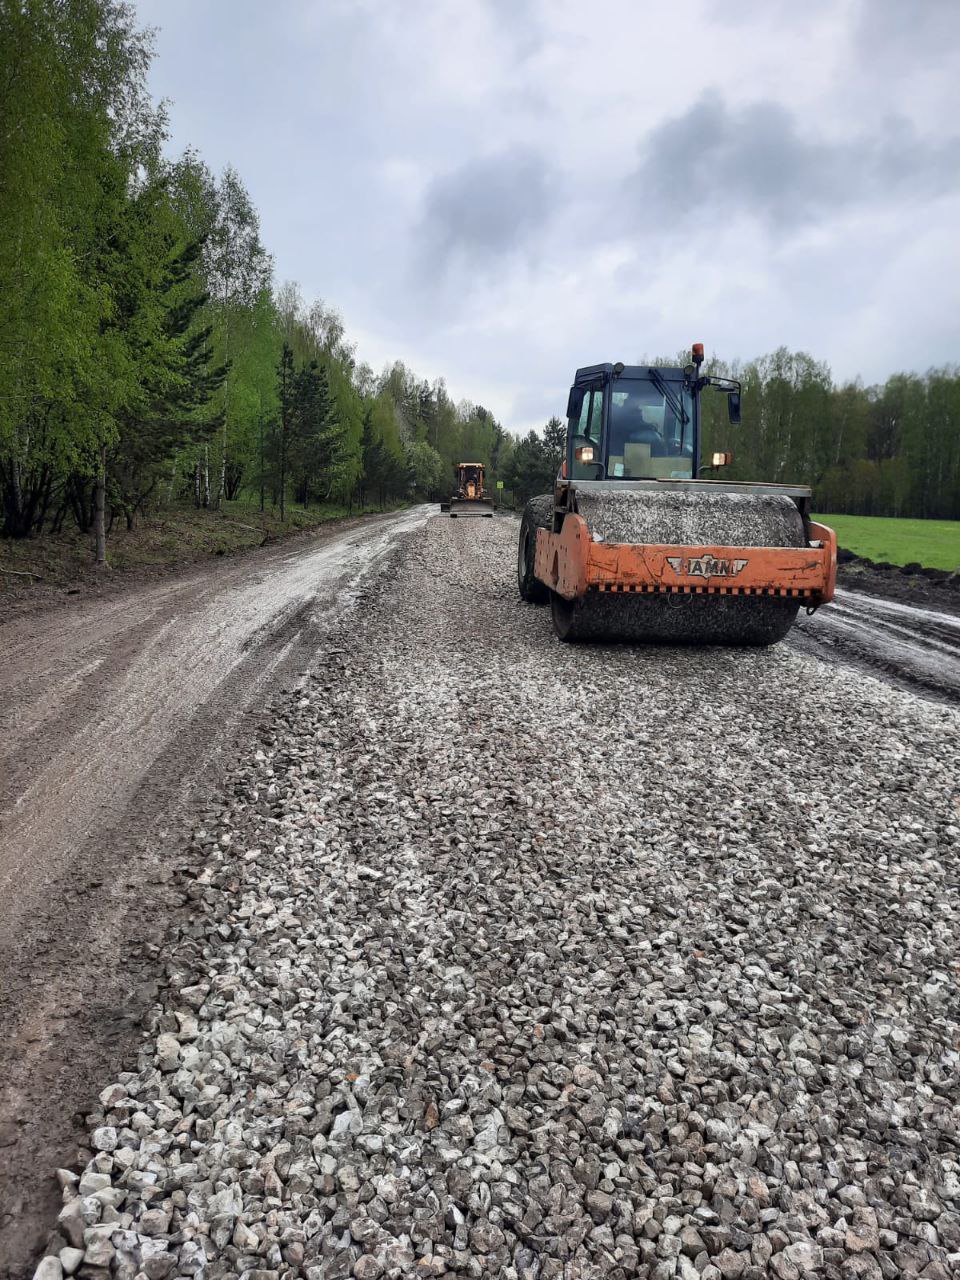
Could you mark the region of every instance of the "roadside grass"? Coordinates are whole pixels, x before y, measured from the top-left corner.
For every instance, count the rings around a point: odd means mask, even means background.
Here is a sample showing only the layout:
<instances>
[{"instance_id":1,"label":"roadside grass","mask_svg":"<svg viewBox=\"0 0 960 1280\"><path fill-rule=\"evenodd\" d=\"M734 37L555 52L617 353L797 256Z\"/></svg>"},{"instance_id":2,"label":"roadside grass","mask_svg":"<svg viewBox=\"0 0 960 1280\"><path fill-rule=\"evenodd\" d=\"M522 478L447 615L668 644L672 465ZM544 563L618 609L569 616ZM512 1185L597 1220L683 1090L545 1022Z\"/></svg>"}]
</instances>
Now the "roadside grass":
<instances>
[{"instance_id":1,"label":"roadside grass","mask_svg":"<svg viewBox=\"0 0 960 1280\"><path fill-rule=\"evenodd\" d=\"M286 519L281 522L278 509L268 506L261 514L258 500L244 497L225 503L222 513L180 504L163 508L144 519L138 518L133 530L127 530L124 522L116 523L108 538L107 552L109 568L120 573L169 567L197 562L212 556L223 556L297 533L308 531L340 518L379 512L379 507L349 509L344 505L287 506ZM59 534L27 539L0 539L0 571L0 595L11 592L19 593L33 581L63 587L95 575L93 535L66 529Z\"/></svg>"},{"instance_id":2,"label":"roadside grass","mask_svg":"<svg viewBox=\"0 0 960 1280\"><path fill-rule=\"evenodd\" d=\"M835 530L841 548L872 560L900 565L918 563L924 567L952 571L960 569L960 521L909 519L823 514L814 517Z\"/></svg>"}]
</instances>

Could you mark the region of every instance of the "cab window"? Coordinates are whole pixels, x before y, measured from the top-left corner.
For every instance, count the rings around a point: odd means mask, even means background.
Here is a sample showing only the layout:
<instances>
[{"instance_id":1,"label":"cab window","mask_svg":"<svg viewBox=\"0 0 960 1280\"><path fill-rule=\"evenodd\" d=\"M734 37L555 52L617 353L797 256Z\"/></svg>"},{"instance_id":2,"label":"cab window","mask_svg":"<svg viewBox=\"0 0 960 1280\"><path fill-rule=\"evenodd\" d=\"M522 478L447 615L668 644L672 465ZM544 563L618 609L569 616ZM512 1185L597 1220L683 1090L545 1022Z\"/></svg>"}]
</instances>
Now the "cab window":
<instances>
[{"instance_id":1,"label":"cab window","mask_svg":"<svg viewBox=\"0 0 960 1280\"><path fill-rule=\"evenodd\" d=\"M602 416L602 388L591 388L585 392L578 426L577 435L599 445Z\"/></svg>"},{"instance_id":2,"label":"cab window","mask_svg":"<svg viewBox=\"0 0 960 1280\"><path fill-rule=\"evenodd\" d=\"M603 387L587 388L584 394L579 417L574 427L573 438L573 479L596 479L602 476L600 453L602 423ZM588 455L591 448L593 452L592 458ZM583 458L584 449L588 456ZM578 459L578 452L582 455Z\"/></svg>"}]
</instances>

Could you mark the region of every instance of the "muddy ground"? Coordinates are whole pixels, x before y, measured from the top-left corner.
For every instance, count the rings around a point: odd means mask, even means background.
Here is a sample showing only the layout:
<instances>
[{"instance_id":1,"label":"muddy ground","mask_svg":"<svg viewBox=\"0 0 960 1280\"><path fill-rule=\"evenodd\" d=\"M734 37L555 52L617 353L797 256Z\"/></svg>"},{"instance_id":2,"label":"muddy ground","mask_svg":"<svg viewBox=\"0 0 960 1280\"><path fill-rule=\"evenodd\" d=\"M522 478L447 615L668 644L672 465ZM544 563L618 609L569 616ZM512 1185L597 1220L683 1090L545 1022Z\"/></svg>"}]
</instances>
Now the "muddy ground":
<instances>
[{"instance_id":1,"label":"muddy ground","mask_svg":"<svg viewBox=\"0 0 960 1280\"><path fill-rule=\"evenodd\" d=\"M5 620L95 597L103 599L133 593L164 580L187 576L195 566L218 574L215 562L239 556L245 560L260 548L270 548L280 544L296 547L317 536L326 537L360 527L367 519L379 519L378 513L329 516L318 510L290 509L284 523L269 507L265 514L253 508L228 504L225 511L187 508L160 514L136 524L132 531L117 527L108 538L108 566L95 565L91 537L70 531L24 540L5 540L0 548L0 619Z\"/></svg>"},{"instance_id":2,"label":"muddy ground","mask_svg":"<svg viewBox=\"0 0 960 1280\"><path fill-rule=\"evenodd\" d=\"M907 572L895 566L880 569L870 561L854 558L840 563L838 570L838 584L846 590L855 591L919 608L960 615L960 574L932 577L921 573Z\"/></svg>"}]
</instances>

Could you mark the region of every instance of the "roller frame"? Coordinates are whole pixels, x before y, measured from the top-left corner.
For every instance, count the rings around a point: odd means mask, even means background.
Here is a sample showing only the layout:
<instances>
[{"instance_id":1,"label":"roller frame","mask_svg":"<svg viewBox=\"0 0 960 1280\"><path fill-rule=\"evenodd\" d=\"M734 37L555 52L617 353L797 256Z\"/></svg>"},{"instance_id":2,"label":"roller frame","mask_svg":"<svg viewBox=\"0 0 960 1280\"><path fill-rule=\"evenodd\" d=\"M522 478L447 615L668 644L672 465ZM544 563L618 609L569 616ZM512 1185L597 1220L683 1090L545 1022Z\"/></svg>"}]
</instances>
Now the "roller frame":
<instances>
[{"instance_id":1,"label":"roller frame","mask_svg":"<svg viewBox=\"0 0 960 1280\"><path fill-rule=\"evenodd\" d=\"M550 590L571 601L593 592L611 593L694 594L795 598L812 610L833 599L836 579L836 536L830 528L808 520L810 540L807 546L799 548L612 543L593 541L588 524L580 514L567 511L560 532L538 529L534 573Z\"/></svg>"}]
</instances>

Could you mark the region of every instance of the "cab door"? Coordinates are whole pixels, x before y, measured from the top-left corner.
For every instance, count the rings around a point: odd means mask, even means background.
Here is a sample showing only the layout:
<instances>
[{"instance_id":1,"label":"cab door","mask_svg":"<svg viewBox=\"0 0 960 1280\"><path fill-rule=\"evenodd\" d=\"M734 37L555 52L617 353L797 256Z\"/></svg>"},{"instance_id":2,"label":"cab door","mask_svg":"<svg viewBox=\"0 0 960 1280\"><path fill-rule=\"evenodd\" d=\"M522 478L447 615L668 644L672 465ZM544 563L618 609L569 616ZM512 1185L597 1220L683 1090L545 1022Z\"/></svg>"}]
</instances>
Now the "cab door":
<instances>
[{"instance_id":1,"label":"cab door","mask_svg":"<svg viewBox=\"0 0 960 1280\"><path fill-rule=\"evenodd\" d=\"M604 383L599 383L573 388L568 405L568 441L567 474L574 480L589 480L602 479L604 475L602 448L604 411Z\"/></svg>"}]
</instances>

